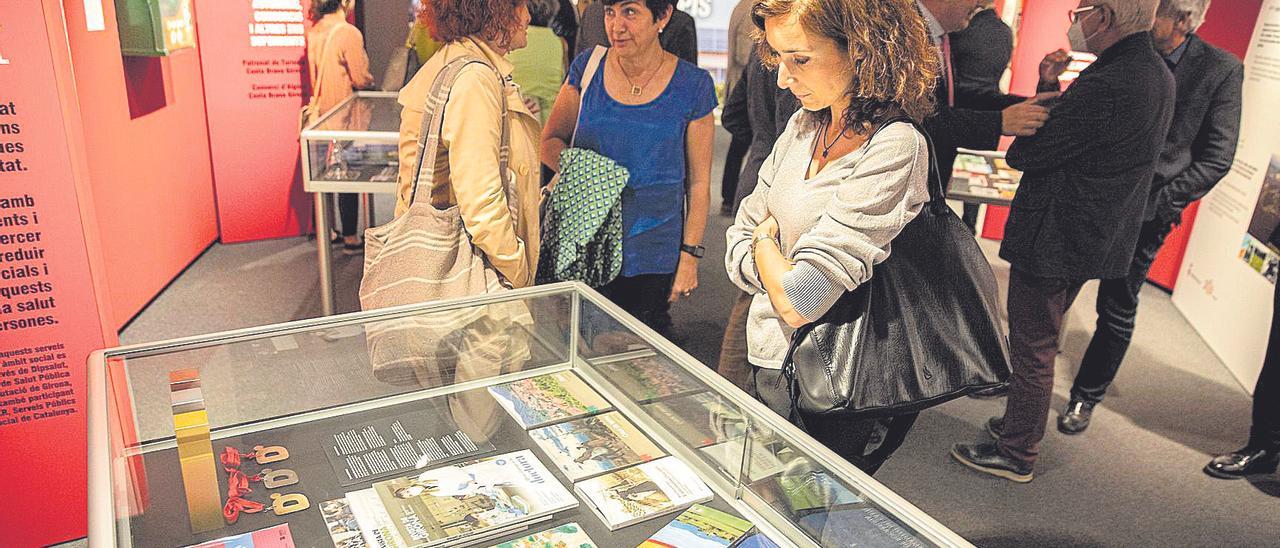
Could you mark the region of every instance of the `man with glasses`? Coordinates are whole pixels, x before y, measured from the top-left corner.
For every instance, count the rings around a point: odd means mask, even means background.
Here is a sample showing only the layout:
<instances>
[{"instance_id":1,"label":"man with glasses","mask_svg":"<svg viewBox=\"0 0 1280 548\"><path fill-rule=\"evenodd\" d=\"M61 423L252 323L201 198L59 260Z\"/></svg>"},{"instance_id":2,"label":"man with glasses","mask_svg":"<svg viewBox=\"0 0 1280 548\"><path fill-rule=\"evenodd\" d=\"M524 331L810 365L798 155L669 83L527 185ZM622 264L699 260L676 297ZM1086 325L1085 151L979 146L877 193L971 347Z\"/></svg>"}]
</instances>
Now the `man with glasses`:
<instances>
[{"instance_id":1,"label":"man with glasses","mask_svg":"<svg viewBox=\"0 0 1280 548\"><path fill-rule=\"evenodd\" d=\"M1210 0L1161 0L1153 31L1155 46L1174 75L1176 84L1176 114L1156 167L1137 244L1137 250L1125 277L1102 280L1097 300L1098 326L1079 367L1068 405L1058 419L1058 429L1065 434L1079 434L1090 425L1093 407L1100 403L1115 377L1130 344L1138 307L1139 292L1164 241L1186 206L1208 193L1231 168L1238 137L1242 104L1243 64L1232 55L1201 40L1194 32L1203 22Z\"/></svg>"},{"instance_id":2,"label":"man with glasses","mask_svg":"<svg viewBox=\"0 0 1280 548\"><path fill-rule=\"evenodd\" d=\"M1058 100L1047 123L1034 135L1017 138L1007 153L1008 164L1025 172L1010 212L999 256L1011 262L1008 302L1012 374L1005 414L988 422L996 442L954 445L951 456L975 470L1021 483L1032 481L1050 406L1061 321L1085 280L1124 278L1128 273L1139 235L1153 174L1174 114L1174 78L1152 44L1151 31L1158 0L1083 0L1069 15L1073 23L1068 34L1074 50L1096 53L1099 57ZM1066 52L1058 52L1052 72L1061 73L1067 62Z\"/></svg>"}]
</instances>

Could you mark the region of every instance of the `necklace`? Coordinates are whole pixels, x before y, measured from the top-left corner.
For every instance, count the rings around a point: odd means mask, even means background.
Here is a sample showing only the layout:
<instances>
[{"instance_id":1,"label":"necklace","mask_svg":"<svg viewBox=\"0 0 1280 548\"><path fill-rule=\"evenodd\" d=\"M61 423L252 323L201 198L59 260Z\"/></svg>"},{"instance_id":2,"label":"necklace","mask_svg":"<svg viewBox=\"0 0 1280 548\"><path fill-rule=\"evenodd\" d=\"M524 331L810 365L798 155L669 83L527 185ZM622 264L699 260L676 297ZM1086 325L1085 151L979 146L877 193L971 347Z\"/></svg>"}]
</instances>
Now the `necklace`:
<instances>
[{"instance_id":1,"label":"necklace","mask_svg":"<svg viewBox=\"0 0 1280 548\"><path fill-rule=\"evenodd\" d=\"M617 64L624 75L628 83L631 87L630 94L634 96L638 96L642 95L644 87L648 85L656 74L659 72L665 63L666 55L664 52L657 67L641 85L637 86L632 79L621 62L620 58L617 59Z\"/></svg>"},{"instance_id":2,"label":"necklace","mask_svg":"<svg viewBox=\"0 0 1280 548\"><path fill-rule=\"evenodd\" d=\"M823 147L822 154L823 160L826 160L830 151L839 141L843 137L844 129L842 129L835 139L828 144L827 141L828 130L831 124L831 121L827 121L829 122L824 126L821 137L822 137L821 142Z\"/></svg>"}]
</instances>

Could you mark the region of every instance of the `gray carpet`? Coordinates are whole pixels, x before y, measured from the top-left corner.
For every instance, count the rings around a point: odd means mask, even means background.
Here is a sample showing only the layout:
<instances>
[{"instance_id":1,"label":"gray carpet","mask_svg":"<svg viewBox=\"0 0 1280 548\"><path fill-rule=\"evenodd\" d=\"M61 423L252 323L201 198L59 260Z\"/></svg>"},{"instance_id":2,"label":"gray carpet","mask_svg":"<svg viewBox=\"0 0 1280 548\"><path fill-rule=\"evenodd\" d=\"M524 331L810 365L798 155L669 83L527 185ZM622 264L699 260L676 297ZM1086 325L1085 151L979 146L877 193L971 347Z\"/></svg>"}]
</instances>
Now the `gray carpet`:
<instances>
[{"instance_id":1,"label":"gray carpet","mask_svg":"<svg viewBox=\"0 0 1280 548\"><path fill-rule=\"evenodd\" d=\"M1148 285L1144 294L1133 348L1106 404L1097 411L1094 427L1079 437L1066 437L1050 427L1036 481L1025 486L985 477L952 462L946 453L952 443L982 439L981 423L1002 411L1003 401L960 400L924 413L904 447L876 478L978 546L1280 546L1280 475L1235 482L1211 480L1198 471L1211 454L1243 445L1248 427L1250 398L1173 307L1167 294ZM296 238L247 244L214 246L121 333L125 343L144 342L312 317L320 313L313 242ZM700 286L691 300L675 305L676 342L705 364L716 364L724 323L735 291L723 271L724 230L731 220L713 213L707 233L708 258L700 266ZM1082 292L1071 316L1059 370L1054 408L1064 405L1073 363L1077 362L1091 334L1096 286L1090 283ZM335 256L340 311L355 311L360 258ZM995 257L996 243L982 242L1003 283L1007 278L1007 265ZM719 161L713 175L713 212L718 210ZM392 210L385 197L377 204L382 218ZM720 131L716 150L725 151L727 136Z\"/></svg>"}]
</instances>

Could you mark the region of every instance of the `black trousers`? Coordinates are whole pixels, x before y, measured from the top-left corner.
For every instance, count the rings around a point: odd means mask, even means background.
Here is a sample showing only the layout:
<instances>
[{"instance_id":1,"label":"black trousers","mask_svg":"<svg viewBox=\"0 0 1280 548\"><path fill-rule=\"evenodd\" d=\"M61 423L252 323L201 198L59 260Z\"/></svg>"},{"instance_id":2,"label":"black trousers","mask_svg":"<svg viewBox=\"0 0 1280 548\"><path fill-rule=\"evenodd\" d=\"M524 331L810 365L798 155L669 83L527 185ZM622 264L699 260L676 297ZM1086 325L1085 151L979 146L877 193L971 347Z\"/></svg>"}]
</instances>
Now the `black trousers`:
<instances>
[{"instance_id":1,"label":"black trousers","mask_svg":"<svg viewBox=\"0 0 1280 548\"><path fill-rule=\"evenodd\" d=\"M722 204L734 204L744 159L750 148L751 140L733 137L726 154L721 188Z\"/></svg>"},{"instance_id":2,"label":"black trousers","mask_svg":"<svg viewBox=\"0 0 1280 548\"><path fill-rule=\"evenodd\" d=\"M1274 308L1270 334L1262 369L1254 394L1251 431L1248 447L1252 449L1267 449L1280 452L1280 284L1276 284L1274 294Z\"/></svg>"},{"instance_id":3,"label":"black trousers","mask_svg":"<svg viewBox=\"0 0 1280 548\"><path fill-rule=\"evenodd\" d=\"M663 336L669 338L672 324L669 299L671 289L674 282L675 273L669 274L649 274L630 277L620 276L613 281L598 289L601 294Z\"/></svg>"},{"instance_id":4,"label":"black trousers","mask_svg":"<svg viewBox=\"0 0 1280 548\"><path fill-rule=\"evenodd\" d=\"M963 209L962 220L972 233L976 234L976 227L980 212L981 204L967 202L963 204Z\"/></svg>"},{"instance_id":5,"label":"black trousers","mask_svg":"<svg viewBox=\"0 0 1280 548\"><path fill-rule=\"evenodd\" d=\"M1095 332L1083 357L1071 391L1071 398L1093 404L1101 403L1108 388L1115 378L1130 345L1135 324L1139 301L1139 294L1154 261L1172 227L1170 223L1157 220L1144 223L1141 227L1136 251L1126 278L1101 280L1096 306L1098 317Z\"/></svg>"},{"instance_id":6,"label":"black trousers","mask_svg":"<svg viewBox=\"0 0 1280 548\"><path fill-rule=\"evenodd\" d=\"M340 234L343 236L353 236L357 234L358 227L359 207L359 194L351 193L342 193L338 195L338 209L340 220Z\"/></svg>"},{"instance_id":7,"label":"black trousers","mask_svg":"<svg viewBox=\"0 0 1280 548\"><path fill-rule=\"evenodd\" d=\"M803 429L812 437L861 470L872 475L900 448L918 417L918 412L881 419L856 419L803 415L799 417ZM775 412L784 417L793 418L790 398L785 379L780 370L757 367L753 365L748 392Z\"/></svg>"}]
</instances>

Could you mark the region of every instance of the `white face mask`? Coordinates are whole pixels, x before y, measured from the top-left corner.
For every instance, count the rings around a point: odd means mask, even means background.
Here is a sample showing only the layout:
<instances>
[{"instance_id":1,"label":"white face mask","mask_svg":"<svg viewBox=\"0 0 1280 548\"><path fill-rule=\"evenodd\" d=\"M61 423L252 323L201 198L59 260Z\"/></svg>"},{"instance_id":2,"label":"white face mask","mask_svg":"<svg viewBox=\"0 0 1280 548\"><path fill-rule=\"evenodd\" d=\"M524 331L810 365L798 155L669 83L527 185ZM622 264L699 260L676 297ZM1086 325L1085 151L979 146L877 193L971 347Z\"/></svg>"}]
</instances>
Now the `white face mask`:
<instances>
[{"instance_id":1,"label":"white face mask","mask_svg":"<svg viewBox=\"0 0 1280 548\"><path fill-rule=\"evenodd\" d=\"M1087 40L1097 35L1097 31L1092 35L1085 37L1081 21L1097 12L1095 11L1088 13L1083 17L1076 20L1070 27L1068 31L1068 37L1072 51L1084 53L1092 53Z\"/></svg>"}]
</instances>

